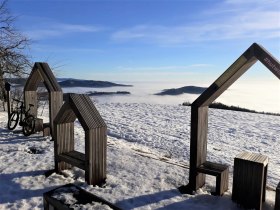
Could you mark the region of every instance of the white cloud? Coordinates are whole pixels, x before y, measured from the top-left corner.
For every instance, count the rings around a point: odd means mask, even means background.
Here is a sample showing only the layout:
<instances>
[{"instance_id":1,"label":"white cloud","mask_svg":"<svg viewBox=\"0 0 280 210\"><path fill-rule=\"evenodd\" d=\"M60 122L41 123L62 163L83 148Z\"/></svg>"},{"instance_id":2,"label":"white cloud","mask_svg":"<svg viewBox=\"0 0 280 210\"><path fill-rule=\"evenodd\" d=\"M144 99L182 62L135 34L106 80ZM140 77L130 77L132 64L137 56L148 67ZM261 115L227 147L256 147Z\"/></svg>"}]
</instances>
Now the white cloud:
<instances>
[{"instance_id":1,"label":"white cloud","mask_svg":"<svg viewBox=\"0 0 280 210\"><path fill-rule=\"evenodd\" d=\"M74 52L79 53L103 53L104 51L104 50L96 48L85 48L67 47L63 47L51 45L38 44L34 44L32 48L34 51L39 52L48 52L63 53L67 52L72 53Z\"/></svg>"},{"instance_id":2,"label":"white cloud","mask_svg":"<svg viewBox=\"0 0 280 210\"><path fill-rule=\"evenodd\" d=\"M227 0L217 8L210 9L197 15L203 16L203 21L174 26L162 25L137 25L132 27L119 30L112 34L112 38L114 41L121 42L134 41L136 40L148 43L153 43L163 45L172 45L187 44L193 42L224 40L255 39L263 39L280 38L280 6L275 3L277 2L272 0L262 1L241 1L246 3L237 4L234 0Z\"/></svg>"},{"instance_id":3,"label":"white cloud","mask_svg":"<svg viewBox=\"0 0 280 210\"><path fill-rule=\"evenodd\" d=\"M48 22L37 24L39 25L34 26L30 29L25 31L24 33L28 35L28 37L32 38L33 39L43 39L53 37L57 37L75 33L93 33L98 32L104 30L104 28L90 25L76 24L59 23L51 21L46 21Z\"/></svg>"}]
</instances>

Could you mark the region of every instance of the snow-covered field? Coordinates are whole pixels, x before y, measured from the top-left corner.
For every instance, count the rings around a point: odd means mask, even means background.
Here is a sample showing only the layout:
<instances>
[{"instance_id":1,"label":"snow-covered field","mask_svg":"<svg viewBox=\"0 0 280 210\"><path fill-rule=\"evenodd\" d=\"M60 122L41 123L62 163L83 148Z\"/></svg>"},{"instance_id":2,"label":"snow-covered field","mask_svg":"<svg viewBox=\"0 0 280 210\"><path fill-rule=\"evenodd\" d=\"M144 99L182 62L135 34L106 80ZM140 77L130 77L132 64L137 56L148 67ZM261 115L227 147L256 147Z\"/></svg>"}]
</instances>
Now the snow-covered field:
<instances>
[{"instance_id":1,"label":"snow-covered field","mask_svg":"<svg viewBox=\"0 0 280 210\"><path fill-rule=\"evenodd\" d=\"M15 131L10 131L6 128L7 118L6 112L0 111L0 209L43 209L42 194L58 186L70 183L74 183L93 193L106 199L124 209L204 209L221 210L228 209L233 210L241 209L231 201L232 171L234 157L242 151L251 151L269 156L267 198L262 209L274 209L275 188L280 180L280 116L273 116L211 109L209 114L208 159L215 162L230 164L230 190L221 197L210 196L210 192L215 185L215 179L208 175L206 186L197 191L195 195L181 195L177 189L180 185L186 185L188 181L189 147L190 129L190 108L176 105L160 105L140 103L96 103L96 106L107 123L108 129L108 137L107 178L106 183L103 187L91 186L84 183L84 172L76 168L64 171L64 176L53 173L47 178L43 173L54 168L53 143L49 137L42 137L42 132L25 138L18 127ZM79 122L75 122L75 149L84 152L84 133ZM44 110L43 116L38 116L47 120L48 110ZM35 149L38 154L32 154Z\"/></svg>"}]
</instances>

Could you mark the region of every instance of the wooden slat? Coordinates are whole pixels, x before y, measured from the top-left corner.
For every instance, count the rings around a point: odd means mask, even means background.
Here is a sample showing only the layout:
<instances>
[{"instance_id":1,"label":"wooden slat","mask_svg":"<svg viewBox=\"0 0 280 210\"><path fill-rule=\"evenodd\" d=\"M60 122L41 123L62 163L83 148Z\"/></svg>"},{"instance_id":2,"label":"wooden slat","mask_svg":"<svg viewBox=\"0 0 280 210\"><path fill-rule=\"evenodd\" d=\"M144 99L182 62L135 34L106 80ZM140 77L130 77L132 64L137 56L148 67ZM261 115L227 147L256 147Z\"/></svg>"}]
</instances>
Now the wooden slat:
<instances>
[{"instance_id":1,"label":"wooden slat","mask_svg":"<svg viewBox=\"0 0 280 210\"><path fill-rule=\"evenodd\" d=\"M80 154L74 154L79 152L75 151L71 151L73 152L63 153L58 155L57 157L59 161L63 161L77 167L82 169L85 170L86 166L85 164L85 160L83 159L81 159Z\"/></svg>"},{"instance_id":2,"label":"wooden slat","mask_svg":"<svg viewBox=\"0 0 280 210\"><path fill-rule=\"evenodd\" d=\"M206 162L199 166L197 169L198 172L207 174L215 176L219 175L224 171L228 169L228 166L222 164L214 163L207 161Z\"/></svg>"},{"instance_id":3,"label":"wooden slat","mask_svg":"<svg viewBox=\"0 0 280 210\"><path fill-rule=\"evenodd\" d=\"M94 105L89 97L89 96L82 94L70 94L69 97L70 101L69 101L73 110L80 121L80 122L85 130L87 130L102 127L106 127L106 123L105 122Z\"/></svg>"},{"instance_id":4,"label":"wooden slat","mask_svg":"<svg viewBox=\"0 0 280 210\"><path fill-rule=\"evenodd\" d=\"M276 189L275 204L275 210L280 210L280 181Z\"/></svg>"},{"instance_id":5,"label":"wooden slat","mask_svg":"<svg viewBox=\"0 0 280 210\"><path fill-rule=\"evenodd\" d=\"M59 195L61 189L61 193L72 193L74 198L77 200L76 204L90 204L93 202L101 203L110 207L110 209L117 210L121 210L119 207L112 203L102 198L84 190L84 189L72 184L68 184L54 189L43 194L44 202L44 210L49 210L45 207L49 207L49 205L55 208L55 209L70 210L70 208L65 204L61 201L58 200L51 196L55 195L53 194L57 194ZM73 192L75 191L76 193Z\"/></svg>"},{"instance_id":6,"label":"wooden slat","mask_svg":"<svg viewBox=\"0 0 280 210\"><path fill-rule=\"evenodd\" d=\"M191 109L191 131L190 148L191 146L190 153L190 162L189 183L191 191L194 191L201 187L205 184L205 174L199 173L197 173L196 169L202 164L206 161L207 140L208 118L208 107L200 107L192 106Z\"/></svg>"},{"instance_id":7,"label":"wooden slat","mask_svg":"<svg viewBox=\"0 0 280 210\"><path fill-rule=\"evenodd\" d=\"M280 79L280 63L277 58L276 58L271 54L263 47L262 46L255 43L254 44L254 56L268 68L274 75Z\"/></svg>"},{"instance_id":8,"label":"wooden slat","mask_svg":"<svg viewBox=\"0 0 280 210\"><path fill-rule=\"evenodd\" d=\"M43 131L43 119L39 118L35 118L35 127L34 131L37 132Z\"/></svg>"}]
</instances>

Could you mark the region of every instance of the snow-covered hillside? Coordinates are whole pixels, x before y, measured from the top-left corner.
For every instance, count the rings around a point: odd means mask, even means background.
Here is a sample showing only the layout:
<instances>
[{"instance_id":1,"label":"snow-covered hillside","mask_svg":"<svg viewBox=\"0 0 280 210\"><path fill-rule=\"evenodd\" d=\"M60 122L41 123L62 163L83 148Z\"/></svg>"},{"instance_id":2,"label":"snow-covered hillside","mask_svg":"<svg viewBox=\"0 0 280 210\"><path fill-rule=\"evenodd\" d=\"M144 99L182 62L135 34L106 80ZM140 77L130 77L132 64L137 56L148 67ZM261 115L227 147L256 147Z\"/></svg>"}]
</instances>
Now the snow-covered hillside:
<instances>
[{"instance_id":1,"label":"snow-covered hillside","mask_svg":"<svg viewBox=\"0 0 280 210\"><path fill-rule=\"evenodd\" d=\"M74 183L116 204L124 209L239 209L237 205L231 201L232 171L234 157L242 151L250 151L264 154L269 157L267 198L263 209L274 209L275 192L273 191L280 180L280 117L257 114L217 110L210 110L209 119L208 150L208 159L217 162L225 163L230 165L230 190L222 197L211 196L209 192L215 185L215 179L207 175L207 183L205 187L197 191L196 195L181 195L176 188L188 183L189 146L190 130L190 108L181 106L148 104L140 103L95 103L98 109L108 125L108 155L107 178L105 187L90 186L84 183L84 172L76 168L64 171L64 176L53 173L48 177L43 176L45 172L54 168L53 151L53 141L48 137L42 137L42 132L28 137L23 136L19 127L13 132L6 129L7 115L4 111L0 112L0 209L43 209L42 194L58 186L70 183ZM84 152L84 133L79 122L75 122L75 149ZM48 114L46 109L42 117L47 121ZM35 149L37 153L33 155Z\"/></svg>"}]
</instances>

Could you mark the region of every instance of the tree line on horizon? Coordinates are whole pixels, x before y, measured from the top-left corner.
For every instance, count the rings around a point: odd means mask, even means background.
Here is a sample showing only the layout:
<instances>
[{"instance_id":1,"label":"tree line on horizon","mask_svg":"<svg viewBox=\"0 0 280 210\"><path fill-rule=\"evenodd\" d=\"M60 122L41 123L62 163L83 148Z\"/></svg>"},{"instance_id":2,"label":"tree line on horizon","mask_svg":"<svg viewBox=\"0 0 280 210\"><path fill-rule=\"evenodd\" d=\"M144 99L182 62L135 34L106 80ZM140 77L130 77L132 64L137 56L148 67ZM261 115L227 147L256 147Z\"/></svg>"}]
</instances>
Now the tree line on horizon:
<instances>
[{"instance_id":1,"label":"tree line on horizon","mask_svg":"<svg viewBox=\"0 0 280 210\"><path fill-rule=\"evenodd\" d=\"M229 106L219 102L215 102L211 104L210 103L209 108L213 108L225 110L237 111L246 112L262 114L278 116L280 116L280 113L265 112L263 111L261 112L245 108L244 108L237 106L232 106L234 105ZM191 106L191 103L189 102L183 102L182 106Z\"/></svg>"}]
</instances>

